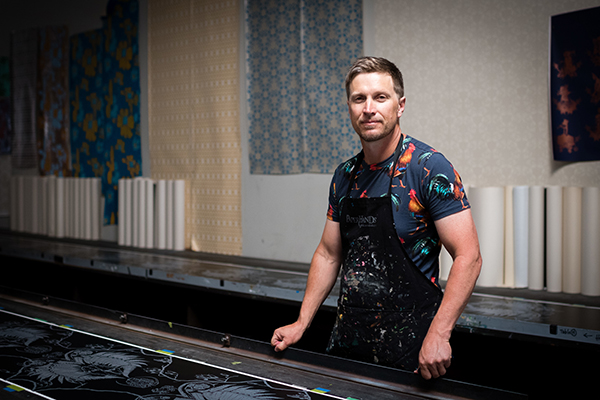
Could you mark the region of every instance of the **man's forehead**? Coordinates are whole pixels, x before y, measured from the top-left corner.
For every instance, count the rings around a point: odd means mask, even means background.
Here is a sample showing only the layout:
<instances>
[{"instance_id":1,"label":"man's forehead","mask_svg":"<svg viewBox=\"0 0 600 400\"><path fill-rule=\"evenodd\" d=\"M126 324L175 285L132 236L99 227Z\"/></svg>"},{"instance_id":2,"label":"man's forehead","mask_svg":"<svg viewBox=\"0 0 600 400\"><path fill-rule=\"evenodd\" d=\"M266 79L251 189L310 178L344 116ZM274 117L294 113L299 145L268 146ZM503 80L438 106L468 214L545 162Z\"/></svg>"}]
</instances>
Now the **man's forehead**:
<instances>
[{"instance_id":1,"label":"man's forehead","mask_svg":"<svg viewBox=\"0 0 600 400\"><path fill-rule=\"evenodd\" d=\"M367 87L375 85L379 87L387 87L392 90L394 85L392 77L389 73L379 72L363 72L356 75L351 81L349 86L351 91L359 89L363 89Z\"/></svg>"}]
</instances>

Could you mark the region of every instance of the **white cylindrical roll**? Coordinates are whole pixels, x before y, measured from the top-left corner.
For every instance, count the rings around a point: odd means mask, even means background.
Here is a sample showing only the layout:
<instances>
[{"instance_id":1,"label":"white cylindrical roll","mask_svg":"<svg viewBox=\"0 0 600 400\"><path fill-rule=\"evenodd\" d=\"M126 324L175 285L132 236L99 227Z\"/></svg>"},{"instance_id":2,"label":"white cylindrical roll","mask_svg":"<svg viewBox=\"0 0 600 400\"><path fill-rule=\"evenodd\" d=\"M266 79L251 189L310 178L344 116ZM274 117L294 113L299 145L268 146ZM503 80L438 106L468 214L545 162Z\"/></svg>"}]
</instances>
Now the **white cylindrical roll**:
<instances>
[{"instance_id":1,"label":"white cylindrical roll","mask_svg":"<svg viewBox=\"0 0 600 400\"><path fill-rule=\"evenodd\" d=\"M132 215L132 246L137 247L139 246L139 214L138 210L139 204L139 179L132 179L132 210L131 208Z\"/></svg>"},{"instance_id":2,"label":"white cylindrical roll","mask_svg":"<svg viewBox=\"0 0 600 400\"><path fill-rule=\"evenodd\" d=\"M181 251L185 249L185 180L174 180L173 201L174 212L173 229L173 249Z\"/></svg>"},{"instance_id":3,"label":"white cylindrical roll","mask_svg":"<svg viewBox=\"0 0 600 400\"><path fill-rule=\"evenodd\" d=\"M504 215L505 219L504 231L505 235L504 240L504 278L503 285L507 287L515 287L514 240L514 227L513 204L513 186L507 186L504 191L505 213Z\"/></svg>"},{"instance_id":4,"label":"white cylindrical roll","mask_svg":"<svg viewBox=\"0 0 600 400\"><path fill-rule=\"evenodd\" d=\"M47 206L48 214L48 234L51 238L56 236L56 191L57 183L56 185L57 178L53 175L48 178L48 202Z\"/></svg>"},{"instance_id":5,"label":"white cylindrical roll","mask_svg":"<svg viewBox=\"0 0 600 400\"><path fill-rule=\"evenodd\" d=\"M146 190L147 179L141 178L136 178L136 183L138 187L138 201L137 208L138 230L138 247L146 248L146 200L147 188Z\"/></svg>"},{"instance_id":6,"label":"white cylindrical roll","mask_svg":"<svg viewBox=\"0 0 600 400\"><path fill-rule=\"evenodd\" d=\"M544 203L544 198L545 194L544 187L538 186L533 186L529 188L529 212L528 231L529 235L528 260L528 288L532 290L544 290L544 218L545 214Z\"/></svg>"},{"instance_id":7,"label":"white cylindrical roll","mask_svg":"<svg viewBox=\"0 0 600 400\"><path fill-rule=\"evenodd\" d=\"M133 199L133 179L125 179L125 185L124 183L125 191L125 213L122 218L124 219L125 231L125 235L124 246L133 246L133 232L132 228L133 224L132 205Z\"/></svg>"},{"instance_id":8,"label":"white cylindrical roll","mask_svg":"<svg viewBox=\"0 0 600 400\"><path fill-rule=\"evenodd\" d=\"M41 198L40 207L40 224L41 234L48 235L48 206L47 208L48 200L48 177L43 177L40 181L40 200Z\"/></svg>"},{"instance_id":9,"label":"white cylindrical roll","mask_svg":"<svg viewBox=\"0 0 600 400\"><path fill-rule=\"evenodd\" d=\"M65 203L64 199L65 193L64 178L58 177L56 180L56 238L63 238L65 233Z\"/></svg>"},{"instance_id":10,"label":"white cylindrical roll","mask_svg":"<svg viewBox=\"0 0 600 400\"><path fill-rule=\"evenodd\" d=\"M443 245L440 254L440 277L439 275L440 280L447 281L449 276L450 271L453 263L453 259L447 250Z\"/></svg>"},{"instance_id":11,"label":"white cylindrical roll","mask_svg":"<svg viewBox=\"0 0 600 400\"><path fill-rule=\"evenodd\" d=\"M563 292L576 294L581 292L581 249L582 209L582 187L565 187L563 190L563 275Z\"/></svg>"},{"instance_id":12,"label":"white cylindrical roll","mask_svg":"<svg viewBox=\"0 0 600 400\"><path fill-rule=\"evenodd\" d=\"M118 244L122 246L125 245L125 225L124 221L125 217L125 179L119 179L118 184L118 213L117 217L118 225Z\"/></svg>"},{"instance_id":13,"label":"white cylindrical roll","mask_svg":"<svg viewBox=\"0 0 600 400\"><path fill-rule=\"evenodd\" d=\"M546 285L548 292L562 292L562 253L563 233L562 202L563 198L562 187L558 186L546 187Z\"/></svg>"},{"instance_id":14,"label":"white cylindrical roll","mask_svg":"<svg viewBox=\"0 0 600 400\"><path fill-rule=\"evenodd\" d=\"M30 189L31 203L31 211L30 209L31 217L31 233L36 234L40 234L39 223L39 204L40 198L38 188L38 180L41 178L35 177L31 177L29 184L31 185Z\"/></svg>"},{"instance_id":15,"label":"white cylindrical roll","mask_svg":"<svg viewBox=\"0 0 600 400\"><path fill-rule=\"evenodd\" d=\"M88 205L86 205L86 201L87 197L86 195L87 187L87 178L83 177L84 178L79 178L79 187L78 200L80 204L79 207L80 212L79 221L80 239L86 239L87 223L87 215Z\"/></svg>"},{"instance_id":16,"label":"white cylindrical roll","mask_svg":"<svg viewBox=\"0 0 600 400\"><path fill-rule=\"evenodd\" d=\"M585 295L594 296L600 296L600 187L584 187L582 195L582 233L581 256L581 293Z\"/></svg>"},{"instance_id":17,"label":"white cylindrical roll","mask_svg":"<svg viewBox=\"0 0 600 400\"><path fill-rule=\"evenodd\" d=\"M484 261L477 285L482 286L502 286L503 281L504 261L504 187L471 187L469 191L469 200L472 207L471 209L479 238L481 255Z\"/></svg>"},{"instance_id":18,"label":"white cylindrical roll","mask_svg":"<svg viewBox=\"0 0 600 400\"><path fill-rule=\"evenodd\" d=\"M29 176L25 176L23 180L23 201L24 223L24 231L30 233L33 231L32 214L33 203L32 200L32 182L33 178Z\"/></svg>"},{"instance_id":19,"label":"white cylindrical roll","mask_svg":"<svg viewBox=\"0 0 600 400\"><path fill-rule=\"evenodd\" d=\"M101 229L102 223L101 225L102 214L100 209L101 193L101 178L91 178L91 240L100 240Z\"/></svg>"},{"instance_id":20,"label":"white cylindrical roll","mask_svg":"<svg viewBox=\"0 0 600 400\"><path fill-rule=\"evenodd\" d=\"M72 237L71 230L72 207L71 202L71 188L72 178L67 177L63 178L64 182L64 236L68 238Z\"/></svg>"},{"instance_id":21,"label":"white cylindrical roll","mask_svg":"<svg viewBox=\"0 0 600 400\"><path fill-rule=\"evenodd\" d=\"M92 240L92 222L93 218L92 213L92 178L84 178L84 216L85 220L84 227L84 240Z\"/></svg>"},{"instance_id":22,"label":"white cylindrical roll","mask_svg":"<svg viewBox=\"0 0 600 400\"><path fill-rule=\"evenodd\" d=\"M158 180L156 187L156 247L159 249L166 249L166 244L166 200L167 184L165 180Z\"/></svg>"},{"instance_id":23,"label":"white cylindrical roll","mask_svg":"<svg viewBox=\"0 0 600 400\"><path fill-rule=\"evenodd\" d=\"M173 220L174 216L173 195L173 190L174 182L171 180L167 180L166 183L166 244L166 248L172 250L173 248Z\"/></svg>"},{"instance_id":24,"label":"white cylindrical roll","mask_svg":"<svg viewBox=\"0 0 600 400\"><path fill-rule=\"evenodd\" d=\"M72 179L71 187L71 191L73 211L71 224L72 226L72 237L77 239L81 239L81 203L80 198L81 178L76 177Z\"/></svg>"},{"instance_id":25,"label":"white cylindrical roll","mask_svg":"<svg viewBox=\"0 0 600 400\"><path fill-rule=\"evenodd\" d=\"M154 186L154 182L149 179L146 182L146 240L146 247L150 248L154 248Z\"/></svg>"},{"instance_id":26,"label":"white cylindrical roll","mask_svg":"<svg viewBox=\"0 0 600 400\"><path fill-rule=\"evenodd\" d=\"M514 274L515 278L515 282L514 286L517 288L524 288L528 286L528 266L529 214L529 186L517 186L513 188L513 204L514 238L515 270Z\"/></svg>"}]
</instances>

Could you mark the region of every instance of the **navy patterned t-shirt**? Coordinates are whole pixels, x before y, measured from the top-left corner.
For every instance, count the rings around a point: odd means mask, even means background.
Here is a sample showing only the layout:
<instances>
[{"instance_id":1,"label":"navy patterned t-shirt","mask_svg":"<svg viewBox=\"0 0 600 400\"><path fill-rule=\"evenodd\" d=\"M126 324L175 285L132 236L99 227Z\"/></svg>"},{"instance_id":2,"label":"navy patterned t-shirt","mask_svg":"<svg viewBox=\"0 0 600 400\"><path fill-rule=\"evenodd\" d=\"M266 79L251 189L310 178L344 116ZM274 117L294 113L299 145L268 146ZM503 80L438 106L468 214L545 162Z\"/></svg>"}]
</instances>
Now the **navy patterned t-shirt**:
<instances>
[{"instance_id":1,"label":"navy patterned t-shirt","mask_svg":"<svg viewBox=\"0 0 600 400\"><path fill-rule=\"evenodd\" d=\"M428 145L404 134L401 153L394 174L392 185L392 200L395 225L399 237L410 257L426 276L435 283L438 284L439 268L438 258L441 248L441 244L434 221L459 212L470 207L464 191L460 176L449 161L440 153ZM390 182L390 174L393 167L393 155L386 160L377 164L370 165L363 161L357 172L350 195L352 197L378 197L387 194ZM352 170L357 160L357 155L338 166L333 176L330 188L328 218L336 222L340 221L340 202L347 192Z\"/></svg>"}]
</instances>

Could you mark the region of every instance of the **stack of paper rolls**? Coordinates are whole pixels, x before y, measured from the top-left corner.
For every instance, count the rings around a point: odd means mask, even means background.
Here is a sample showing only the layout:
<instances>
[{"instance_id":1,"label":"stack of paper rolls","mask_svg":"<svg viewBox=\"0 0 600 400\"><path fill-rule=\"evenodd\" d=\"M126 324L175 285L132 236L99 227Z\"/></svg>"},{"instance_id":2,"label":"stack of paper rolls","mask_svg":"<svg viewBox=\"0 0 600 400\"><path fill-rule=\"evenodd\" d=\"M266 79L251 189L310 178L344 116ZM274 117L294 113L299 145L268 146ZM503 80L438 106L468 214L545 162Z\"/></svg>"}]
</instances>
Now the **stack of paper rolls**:
<instances>
[{"instance_id":1,"label":"stack of paper rolls","mask_svg":"<svg viewBox=\"0 0 600 400\"><path fill-rule=\"evenodd\" d=\"M119 231L118 244L125 246L174 250L185 250L185 180L159 180L155 182L147 178L138 177L133 179L119 179Z\"/></svg>"},{"instance_id":2,"label":"stack of paper rolls","mask_svg":"<svg viewBox=\"0 0 600 400\"><path fill-rule=\"evenodd\" d=\"M508 186L504 187L469 187L467 195L472 206L472 213L478 232L482 256L484 261L481 274L477 284L481 286L497 286L582 294L600 296L600 188L595 187L525 186ZM443 248L440 257L440 279L447 279L452 261Z\"/></svg>"},{"instance_id":3,"label":"stack of paper rolls","mask_svg":"<svg viewBox=\"0 0 600 400\"><path fill-rule=\"evenodd\" d=\"M88 240L99 240L101 227L101 178L67 178L52 176L43 177L31 176L17 176L11 178L10 186L11 190L11 230L60 238L64 237Z\"/></svg>"}]
</instances>

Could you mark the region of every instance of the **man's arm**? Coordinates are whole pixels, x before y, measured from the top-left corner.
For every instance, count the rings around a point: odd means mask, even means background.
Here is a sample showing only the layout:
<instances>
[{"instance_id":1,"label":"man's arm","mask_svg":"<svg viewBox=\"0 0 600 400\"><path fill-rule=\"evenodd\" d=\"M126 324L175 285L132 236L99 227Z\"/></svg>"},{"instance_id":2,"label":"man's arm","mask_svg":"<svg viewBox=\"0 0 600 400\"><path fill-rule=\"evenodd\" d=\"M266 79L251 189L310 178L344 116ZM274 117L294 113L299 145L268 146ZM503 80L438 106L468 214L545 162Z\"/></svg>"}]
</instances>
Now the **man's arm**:
<instances>
[{"instance_id":1,"label":"man's arm","mask_svg":"<svg viewBox=\"0 0 600 400\"><path fill-rule=\"evenodd\" d=\"M330 292L336 281L341 263L342 252L341 245L341 239L339 227L339 223L327 220L321 240L313 256L309 272L306 289L299 316L297 321L292 324L279 328L275 331L271 340L271 344L275 347L275 351L281 351L294 344L299 341L303 334L310 325L319 308Z\"/></svg>"},{"instance_id":2,"label":"man's arm","mask_svg":"<svg viewBox=\"0 0 600 400\"><path fill-rule=\"evenodd\" d=\"M465 210L441 219L435 222L436 228L443 244L453 258L453 262L446 286L442 302L425 338L419 356L419 367L421 375L426 379L436 378L446 373L446 369L450 366L452 351L449 341L454 326L468 302L480 272L482 262L477 234L470 210Z\"/></svg>"}]
</instances>

